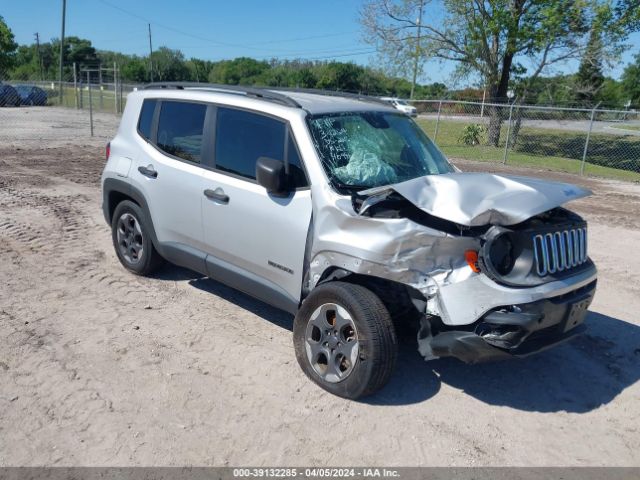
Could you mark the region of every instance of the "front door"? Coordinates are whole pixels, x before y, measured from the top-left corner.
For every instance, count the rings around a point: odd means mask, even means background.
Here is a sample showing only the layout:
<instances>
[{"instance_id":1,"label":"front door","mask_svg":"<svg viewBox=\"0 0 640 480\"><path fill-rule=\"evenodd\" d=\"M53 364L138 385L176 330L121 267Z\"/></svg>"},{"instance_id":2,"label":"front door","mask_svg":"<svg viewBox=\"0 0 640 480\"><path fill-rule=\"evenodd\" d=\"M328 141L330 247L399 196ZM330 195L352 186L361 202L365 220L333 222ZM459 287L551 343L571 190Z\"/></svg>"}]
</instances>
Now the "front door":
<instances>
[{"instance_id":1,"label":"front door","mask_svg":"<svg viewBox=\"0 0 640 480\"><path fill-rule=\"evenodd\" d=\"M231 266L238 275L246 275L256 282L266 287L266 293L271 288L276 296L281 292L297 302L300 298L306 242L312 212L311 195L295 144L286 123L279 119L247 111L220 107L217 111L215 134L215 169L203 172L202 212L205 244L209 254L224 265ZM255 180L255 166L258 157L268 157L287 162L294 189L286 198L269 195ZM248 293L256 293L247 288Z\"/></svg>"}]
</instances>

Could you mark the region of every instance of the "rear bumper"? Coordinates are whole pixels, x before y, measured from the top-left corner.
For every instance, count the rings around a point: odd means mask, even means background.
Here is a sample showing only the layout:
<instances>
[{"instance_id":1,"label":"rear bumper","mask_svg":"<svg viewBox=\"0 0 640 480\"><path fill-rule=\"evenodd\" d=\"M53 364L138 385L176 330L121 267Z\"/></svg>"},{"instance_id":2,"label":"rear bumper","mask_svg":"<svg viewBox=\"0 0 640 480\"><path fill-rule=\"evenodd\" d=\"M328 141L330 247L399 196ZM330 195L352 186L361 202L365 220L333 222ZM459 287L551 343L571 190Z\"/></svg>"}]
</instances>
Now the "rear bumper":
<instances>
[{"instance_id":1,"label":"rear bumper","mask_svg":"<svg viewBox=\"0 0 640 480\"><path fill-rule=\"evenodd\" d=\"M566 294L525 304L496 309L486 314L468 330L446 330L419 340L419 343L428 341L428 351L435 357L454 357L469 363L501 359L515 356L523 357L546 349L570 339L584 330L583 321L595 294L596 280L586 285Z\"/></svg>"}]
</instances>

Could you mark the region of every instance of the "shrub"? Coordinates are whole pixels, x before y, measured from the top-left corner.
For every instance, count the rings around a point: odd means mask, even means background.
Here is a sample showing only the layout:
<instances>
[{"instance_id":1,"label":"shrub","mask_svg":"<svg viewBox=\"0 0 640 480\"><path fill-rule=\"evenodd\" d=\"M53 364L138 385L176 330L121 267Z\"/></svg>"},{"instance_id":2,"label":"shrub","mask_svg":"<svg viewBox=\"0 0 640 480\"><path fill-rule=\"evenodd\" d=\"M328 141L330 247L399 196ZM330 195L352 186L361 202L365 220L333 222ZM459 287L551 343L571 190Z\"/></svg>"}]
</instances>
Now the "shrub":
<instances>
[{"instance_id":1,"label":"shrub","mask_svg":"<svg viewBox=\"0 0 640 480\"><path fill-rule=\"evenodd\" d=\"M480 144L483 138L485 131L485 127L480 124L468 124L464 129L459 139L460 142L466 145L474 146Z\"/></svg>"}]
</instances>

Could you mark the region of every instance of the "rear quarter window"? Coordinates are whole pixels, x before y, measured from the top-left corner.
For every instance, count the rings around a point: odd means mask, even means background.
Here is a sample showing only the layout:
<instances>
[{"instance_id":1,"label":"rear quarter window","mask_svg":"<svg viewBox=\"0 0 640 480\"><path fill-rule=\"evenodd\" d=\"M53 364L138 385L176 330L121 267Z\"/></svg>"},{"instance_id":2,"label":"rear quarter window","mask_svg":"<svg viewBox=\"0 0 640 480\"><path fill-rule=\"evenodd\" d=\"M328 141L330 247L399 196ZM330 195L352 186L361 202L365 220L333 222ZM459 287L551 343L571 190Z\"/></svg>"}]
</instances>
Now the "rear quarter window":
<instances>
[{"instance_id":1,"label":"rear quarter window","mask_svg":"<svg viewBox=\"0 0 640 480\"><path fill-rule=\"evenodd\" d=\"M140 135L144 138L149 141L151 138L151 130L153 118L154 113L157 101L148 99L143 101L138 124L138 131Z\"/></svg>"}]
</instances>

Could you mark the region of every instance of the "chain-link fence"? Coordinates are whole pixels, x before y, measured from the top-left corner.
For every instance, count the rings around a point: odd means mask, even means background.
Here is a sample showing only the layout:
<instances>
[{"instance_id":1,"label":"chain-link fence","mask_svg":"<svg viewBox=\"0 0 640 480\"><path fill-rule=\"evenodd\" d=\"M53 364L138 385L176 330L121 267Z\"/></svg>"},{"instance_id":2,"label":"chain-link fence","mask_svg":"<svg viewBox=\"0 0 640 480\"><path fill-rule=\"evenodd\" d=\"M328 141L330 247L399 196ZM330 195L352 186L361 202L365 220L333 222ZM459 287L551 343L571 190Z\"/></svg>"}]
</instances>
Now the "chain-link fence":
<instances>
[{"instance_id":1,"label":"chain-link fence","mask_svg":"<svg viewBox=\"0 0 640 480\"><path fill-rule=\"evenodd\" d=\"M640 112L621 110L557 108L514 104L494 104L440 100L413 102L419 112L418 122L449 157L552 169L579 174L588 174L640 181Z\"/></svg>"},{"instance_id":2,"label":"chain-link fence","mask_svg":"<svg viewBox=\"0 0 640 480\"><path fill-rule=\"evenodd\" d=\"M88 138L95 136L98 141L113 137L126 103L126 97L137 85L126 84L121 81L119 67L114 64L109 66L99 65L92 67L75 67L66 70L62 82L55 80L8 80L0 83L0 143L9 144L17 144L34 140L49 142L56 145Z\"/></svg>"}]
</instances>

